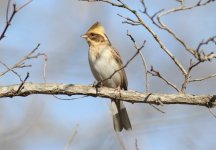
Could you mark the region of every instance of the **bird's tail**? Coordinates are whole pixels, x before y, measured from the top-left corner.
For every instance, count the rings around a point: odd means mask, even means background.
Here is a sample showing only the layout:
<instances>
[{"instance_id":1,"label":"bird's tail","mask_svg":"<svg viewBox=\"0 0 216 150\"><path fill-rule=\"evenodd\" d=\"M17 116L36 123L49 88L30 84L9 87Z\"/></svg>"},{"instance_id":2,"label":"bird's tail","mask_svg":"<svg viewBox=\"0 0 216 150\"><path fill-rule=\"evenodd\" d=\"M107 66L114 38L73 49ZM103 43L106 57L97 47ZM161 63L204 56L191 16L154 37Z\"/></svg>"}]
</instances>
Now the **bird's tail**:
<instances>
[{"instance_id":1,"label":"bird's tail","mask_svg":"<svg viewBox=\"0 0 216 150\"><path fill-rule=\"evenodd\" d=\"M113 99L111 99L112 112L113 118L113 122L115 131L119 131L118 132L122 131L123 128L127 130L132 130L132 127L128 116L127 111L122 101L117 101Z\"/></svg>"}]
</instances>

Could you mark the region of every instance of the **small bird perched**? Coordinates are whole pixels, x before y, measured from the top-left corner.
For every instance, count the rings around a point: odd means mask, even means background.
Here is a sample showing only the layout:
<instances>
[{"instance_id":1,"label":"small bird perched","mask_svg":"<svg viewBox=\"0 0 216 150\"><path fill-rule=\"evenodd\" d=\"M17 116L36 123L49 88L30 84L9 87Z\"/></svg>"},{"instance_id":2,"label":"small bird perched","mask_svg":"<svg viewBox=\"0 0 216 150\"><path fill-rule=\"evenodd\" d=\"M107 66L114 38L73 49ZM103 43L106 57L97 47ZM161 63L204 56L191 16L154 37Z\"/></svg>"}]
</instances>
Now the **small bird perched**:
<instances>
[{"instance_id":1,"label":"small bird perched","mask_svg":"<svg viewBox=\"0 0 216 150\"><path fill-rule=\"evenodd\" d=\"M106 86L107 87L127 90L128 83L125 71L122 69L114 74L111 79L108 79L107 78L111 76L116 70L120 69L123 65L121 58L117 50L113 48L105 32L105 30L103 26L98 22L95 23L95 24L91 26L89 30L82 36L81 37L85 38L88 43L89 47L88 57L91 70L94 76L98 82L102 81L102 80L106 79L108 80L106 80L102 82L102 86ZM123 128L127 130L131 130L132 129L130 121L125 107L122 101L111 99L112 112L113 118L113 122L115 131L122 131Z\"/></svg>"}]
</instances>

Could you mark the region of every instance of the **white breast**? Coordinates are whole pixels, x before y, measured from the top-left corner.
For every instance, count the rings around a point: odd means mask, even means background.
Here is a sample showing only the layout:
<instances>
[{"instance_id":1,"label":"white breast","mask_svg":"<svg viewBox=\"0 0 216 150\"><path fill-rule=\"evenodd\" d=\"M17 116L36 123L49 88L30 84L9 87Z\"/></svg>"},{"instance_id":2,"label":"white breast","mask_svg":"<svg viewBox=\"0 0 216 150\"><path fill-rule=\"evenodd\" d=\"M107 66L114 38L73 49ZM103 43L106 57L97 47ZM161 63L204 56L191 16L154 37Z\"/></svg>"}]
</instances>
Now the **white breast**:
<instances>
[{"instance_id":1,"label":"white breast","mask_svg":"<svg viewBox=\"0 0 216 150\"><path fill-rule=\"evenodd\" d=\"M111 50L109 46L100 46L100 48L90 47L89 54L89 62L91 70L93 74L97 81L100 81L109 77L114 71L119 69L119 66L115 60L112 56L112 53L109 51ZM119 86L120 86L121 81L121 77L119 73L117 72L111 79L107 80L104 82L103 83L104 86L115 88ZM96 52L96 56L95 54Z\"/></svg>"}]
</instances>

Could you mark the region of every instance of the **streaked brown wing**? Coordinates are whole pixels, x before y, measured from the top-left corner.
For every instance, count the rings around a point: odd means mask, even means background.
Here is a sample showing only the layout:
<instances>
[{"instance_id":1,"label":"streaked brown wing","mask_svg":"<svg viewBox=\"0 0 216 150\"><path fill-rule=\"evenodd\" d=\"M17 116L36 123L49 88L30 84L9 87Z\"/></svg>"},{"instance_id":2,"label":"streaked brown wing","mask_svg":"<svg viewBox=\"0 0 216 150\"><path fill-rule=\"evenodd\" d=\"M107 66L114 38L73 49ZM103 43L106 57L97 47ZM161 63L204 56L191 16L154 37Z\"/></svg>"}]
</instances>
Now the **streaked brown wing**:
<instances>
[{"instance_id":1,"label":"streaked brown wing","mask_svg":"<svg viewBox=\"0 0 216 150\"><path fill-rule=\"evenodd\" d=\"M122 68L120 72L119 70L121 77L122 75L121 82L121 88L125 89L126 90L127 90L128 84L127 78L124 68L123 69ZM119 65L119 68L123 67L123 62L122 61L119 53L118 50L112 47L112 49L115 51L112 51L113 55L115 59Z\"/></svg>"}]
</instances>

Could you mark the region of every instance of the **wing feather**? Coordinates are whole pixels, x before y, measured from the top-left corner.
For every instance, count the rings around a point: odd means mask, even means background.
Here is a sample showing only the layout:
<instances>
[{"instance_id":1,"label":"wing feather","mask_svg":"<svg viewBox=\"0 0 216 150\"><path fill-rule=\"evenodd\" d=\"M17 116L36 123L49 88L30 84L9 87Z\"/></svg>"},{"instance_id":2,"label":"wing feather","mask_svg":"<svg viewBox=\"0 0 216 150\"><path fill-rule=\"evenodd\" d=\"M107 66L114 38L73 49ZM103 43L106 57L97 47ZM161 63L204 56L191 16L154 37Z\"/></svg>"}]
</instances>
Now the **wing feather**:
<instances>
[{"instance_id":1,"label":"wing feather","mask_svg":"<svg viewBox=\"0 0 216 150\"><path fill-rule=\"evenodd\" d=\"M119 70L121 77L121 83L120 87L125 90L127 90L128 84L127 78L124 68L123 69L122 68L120 72ZM116 61L119 65L119 68L123 67L123 62L122 61L119 53L118 50L112 47L112 49L115 51L112 51L114 57Z\"/></svg>"}]
</instances>

